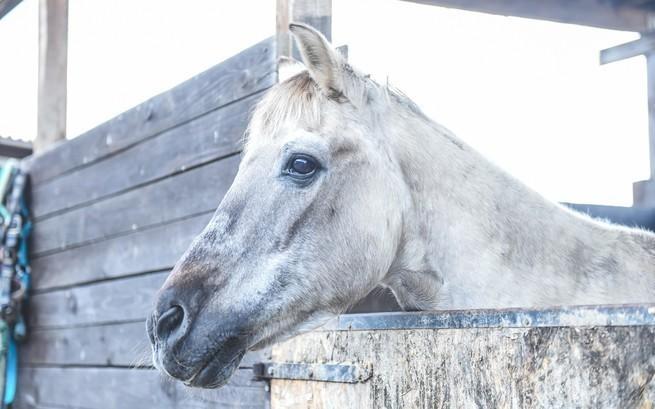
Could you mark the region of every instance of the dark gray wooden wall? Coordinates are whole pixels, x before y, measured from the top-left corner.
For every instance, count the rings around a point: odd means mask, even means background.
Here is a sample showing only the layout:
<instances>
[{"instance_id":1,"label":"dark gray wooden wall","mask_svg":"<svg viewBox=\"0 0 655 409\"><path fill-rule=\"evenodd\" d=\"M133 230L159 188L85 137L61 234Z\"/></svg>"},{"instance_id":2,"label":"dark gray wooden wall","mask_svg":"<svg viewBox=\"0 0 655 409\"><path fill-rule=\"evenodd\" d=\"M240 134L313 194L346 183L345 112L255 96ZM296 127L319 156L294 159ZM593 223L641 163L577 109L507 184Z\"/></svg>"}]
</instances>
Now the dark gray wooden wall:
<instances>
[{"instance_id":1,"label":"dark gray wooden wall","mask_svg":"<svg viewBox=\"0 0 655 409\"><path fill-rule=\"evenodd\" d=\"M31 338L21 351L20 384L17 408L135 408L261 408L267 405L268 394L263 383L253 381L248 366L261 357L250 356L228 386L216 391L188 391L181 384L168 382L149 366L148 347L144 324L156 291L177 259L208 220L236 174L241 139L253 106L276 80L275 47L273 40L266 40L176 87L155 97L82 135L30 160L32 183L32 206L35 223L33 242L33 293L29 318ZM141 369L130 369L135 364L142 364Z\"/></svg>"}]
</instances>

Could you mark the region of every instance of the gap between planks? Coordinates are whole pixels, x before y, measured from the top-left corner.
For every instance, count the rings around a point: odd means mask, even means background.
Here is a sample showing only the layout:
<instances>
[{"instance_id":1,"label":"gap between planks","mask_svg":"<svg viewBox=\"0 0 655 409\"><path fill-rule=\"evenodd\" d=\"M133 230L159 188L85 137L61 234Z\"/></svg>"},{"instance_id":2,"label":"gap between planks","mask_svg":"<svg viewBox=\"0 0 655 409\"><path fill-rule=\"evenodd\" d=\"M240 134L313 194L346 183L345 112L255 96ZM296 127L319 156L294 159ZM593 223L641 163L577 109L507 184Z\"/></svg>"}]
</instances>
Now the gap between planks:
<instances>
[{"instance_id":1,"label":"gap between planks","mask_svg":"<svg viewBox=\"0 0 655 409\"><path fill-rule=\"evenodd\" d=\"M106 241L157 228L201 216L211 214L216 211L214 210L216 209L198 212L156 223L141 226L130 230L107 235L99 238L88 240L73 244L67 247L48 250L38 253L32 254L31 256L33 260L49 256L78 248L96 244ZM97 280L92 280L87 283L93 283ZM63 286L60 288L70 287L72 286ZM115 278L109 278L106 280L111 280ZM134 275L142 274L144 273L137 273ZM103 281L101 279L97 281Z\"/></svg>"},{"instance_id":2,"label":"gap between planks","mask_svg":"<svg viewBox=\"0 0 655 409\"><path fill-rule=\"evenodd\" d=\"M35 289L31 290L31 295L41 295L56 292L73 290L73 289L93 286L99 284L103 284L115 281L121 281L127 279L136 278L151 275L169 273L173 266L169 267L171 268L151 270L123 275L110 277L97 278L97 279L74 283L74 284L50 287L39 289Z\"/></svg>"}]
</instances>

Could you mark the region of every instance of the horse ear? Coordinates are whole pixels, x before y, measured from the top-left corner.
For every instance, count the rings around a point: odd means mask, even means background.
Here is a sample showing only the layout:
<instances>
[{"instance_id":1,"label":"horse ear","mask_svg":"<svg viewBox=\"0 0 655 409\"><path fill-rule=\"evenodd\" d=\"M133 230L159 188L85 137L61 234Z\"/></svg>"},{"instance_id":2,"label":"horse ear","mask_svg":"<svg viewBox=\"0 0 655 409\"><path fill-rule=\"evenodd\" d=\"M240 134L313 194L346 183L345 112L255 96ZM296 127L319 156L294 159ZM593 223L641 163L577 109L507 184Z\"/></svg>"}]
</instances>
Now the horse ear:
<instances>
[{"instance_id":1,"label":"horse ear","mask_svg":"<svg viewBox=\"0 0 655 409\"><path fill-rule=\"evenodd\" d=\"M313 28L303 24L291 23L289 29L294 36L302 57L302 59L311 76L321 88L325 92L330 95L343 95L342 61L342 57L332 47L325 37L319 32Z\"/></svg>"}]
</instances>

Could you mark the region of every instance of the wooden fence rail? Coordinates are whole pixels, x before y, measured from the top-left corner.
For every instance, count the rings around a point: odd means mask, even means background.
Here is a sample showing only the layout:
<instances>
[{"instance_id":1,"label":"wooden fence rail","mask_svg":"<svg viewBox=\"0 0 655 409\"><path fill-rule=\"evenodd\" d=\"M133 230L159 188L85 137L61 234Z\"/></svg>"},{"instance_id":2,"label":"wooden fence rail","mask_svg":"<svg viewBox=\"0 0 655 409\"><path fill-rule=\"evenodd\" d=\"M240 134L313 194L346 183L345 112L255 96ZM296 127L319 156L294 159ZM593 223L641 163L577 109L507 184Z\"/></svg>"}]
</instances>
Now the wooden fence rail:
<instances>
[{"instance_id":1,"label":"wooden fence rail","mask_svg":"<svg viewBox=\"0 0 655 409\"><path fill-rule=\"evenodd\" d=\"M272 373L271 400L272 407L289 408L572 408L649 408L655 403L655 306L620 306L616 307L581 307L545 310L508 310L367 314L343 317L332 326L290 340L273 348L273 362L268 367ZM275 376L277 362L304 365L344 364L369 369L371 377L363 382L320 382L309 376L304 379L280 379Z\"/></svg>"}]
</instances>

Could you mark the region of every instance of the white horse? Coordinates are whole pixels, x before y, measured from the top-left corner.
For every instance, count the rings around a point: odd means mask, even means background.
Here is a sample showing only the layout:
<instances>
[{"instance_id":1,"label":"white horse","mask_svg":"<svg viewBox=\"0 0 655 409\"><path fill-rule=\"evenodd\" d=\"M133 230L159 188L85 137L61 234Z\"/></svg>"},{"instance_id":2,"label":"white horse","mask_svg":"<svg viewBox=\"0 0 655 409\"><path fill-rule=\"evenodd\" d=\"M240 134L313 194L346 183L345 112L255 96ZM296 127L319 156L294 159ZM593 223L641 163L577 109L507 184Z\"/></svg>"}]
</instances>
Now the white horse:
<instances>
[{"instance_id":1,"label":"white horse","mask_svg":"<svg viewBox=\"0 0 655 409\"><path fill-rule=\"evenodd\" d=\"M455 309L648 302L655 300L655 234L601 222L550 202L491 163L443 127L430 120L406 96L359 73L342 59L319 32L297 23L291 26L307 69L270 90L253 115L244 154L235 180L210 222L175 267L158 295L157 306L147 325L157 366L169 375L193 386L216 387L225 383L247 349L256 349L320 324L326 319L346 310L380 284L391 289L406 310Z\"/></svg>"}]
</instances>

